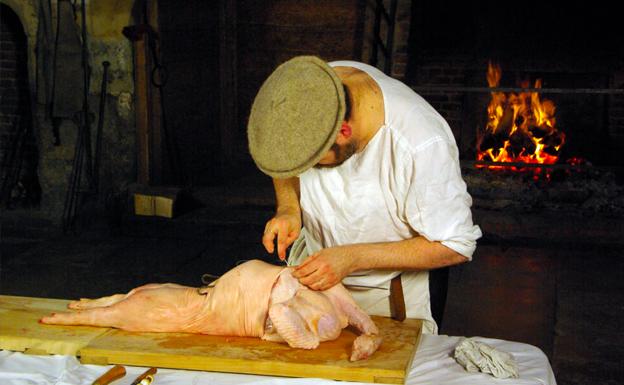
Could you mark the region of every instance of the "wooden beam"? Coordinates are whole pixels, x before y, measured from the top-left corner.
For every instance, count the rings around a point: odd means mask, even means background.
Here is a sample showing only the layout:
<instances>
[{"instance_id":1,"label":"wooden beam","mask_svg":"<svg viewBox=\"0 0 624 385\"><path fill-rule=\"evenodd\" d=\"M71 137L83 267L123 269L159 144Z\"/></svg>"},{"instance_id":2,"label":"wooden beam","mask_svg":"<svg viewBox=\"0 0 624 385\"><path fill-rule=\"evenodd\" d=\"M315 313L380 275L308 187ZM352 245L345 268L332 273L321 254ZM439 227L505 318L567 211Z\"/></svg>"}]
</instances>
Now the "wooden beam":
<instances>
[{"instance_id":1,"label":"wooden beam","mask_svg":"<svg viewBox=\"0 0 624 385\"><path fill-rule=\"evenodd\" d=\"M151 172L150 174L151 162L150 129L151 112L150 107L149 71L147 71L149 58L147 36L143 25L125 27L123 31L124 35L131 40L133 47L135 88L134 92L137 159L137 183L145 185L149 185L151 180Z\"/></svg>"},{"instance_id":2,"label":"wooden beam","mask_svg":"<svg viewBox=\"0 0 624 385\"><path fill-rule=\"evenodd\" d=\"M159 49L157 35L158 15L157 2L148 0L144 9L148 24L141 24L125 27L122 32L133 43L135 91L135 106L137 153L137 183L145 185L159 185L163 183L164 177L163 161L164 157L163 149L164 145L161 104L159 89L152 83L153 70L155 63L154 55L159 56Z\"/></svg>"}]
</instances>

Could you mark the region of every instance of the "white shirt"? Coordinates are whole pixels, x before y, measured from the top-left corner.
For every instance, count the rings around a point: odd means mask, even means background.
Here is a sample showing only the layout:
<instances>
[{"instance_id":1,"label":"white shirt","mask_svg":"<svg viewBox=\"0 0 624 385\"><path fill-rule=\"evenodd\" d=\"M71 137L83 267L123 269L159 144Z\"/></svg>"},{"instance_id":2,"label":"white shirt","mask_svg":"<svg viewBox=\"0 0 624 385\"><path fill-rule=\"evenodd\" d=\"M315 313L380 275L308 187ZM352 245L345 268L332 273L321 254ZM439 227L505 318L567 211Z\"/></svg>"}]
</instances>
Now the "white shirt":
<instances>
[{"instance_id":1,"label":"white shirt","mask_svg":"<svg viewBox=\"0 0 624 385\"><path fill-rule=\"evenodd\" d=\"M479 227L473 224L470 208L472 201L461 175L457 147L452 133L446 121L425 100L404 84L384 74L373 66L351 61L336 61L329 65L353 67L366 72L379 86L382 91L385 111L385 122L363 150L350 158L341 165L333 168L312 168L300 175L301 203L307 254L311 254L323 248L348 244L399 241L421 235L430 241L438 241L470 259L476 247L476 240L482 235ZM349 288L355 300L369 314L390 316L388 296L390 280L401 272L371 271L359 272L342 280L346 286L352 285L375 286L381 289ZM402 275L407 317L425 319L424 331L436 334L437 328L431 315L427 272L407 271Z\"/></svg>"}]
</instances>

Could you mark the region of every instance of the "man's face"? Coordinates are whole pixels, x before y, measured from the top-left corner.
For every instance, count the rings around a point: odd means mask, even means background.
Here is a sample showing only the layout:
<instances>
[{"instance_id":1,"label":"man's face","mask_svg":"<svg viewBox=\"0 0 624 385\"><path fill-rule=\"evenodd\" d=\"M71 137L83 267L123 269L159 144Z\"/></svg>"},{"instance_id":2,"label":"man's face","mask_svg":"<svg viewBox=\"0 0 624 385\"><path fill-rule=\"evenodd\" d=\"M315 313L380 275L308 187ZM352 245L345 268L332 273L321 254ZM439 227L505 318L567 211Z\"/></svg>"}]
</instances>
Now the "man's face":
<instances>
[{"instance_id":1,"label":"man's face","mask_svg":"<svg viewBox=\"0 0 624 385\"><path fill-rule=\"evenodd\" d=\"M357 149L357 145L356 141L352 139L344 145L339 145L336 143L334 143L328 152L314 167L317 168L331 168L339 166L342 164L353 155L354 155Z\"/></svg>"}]
</instances>

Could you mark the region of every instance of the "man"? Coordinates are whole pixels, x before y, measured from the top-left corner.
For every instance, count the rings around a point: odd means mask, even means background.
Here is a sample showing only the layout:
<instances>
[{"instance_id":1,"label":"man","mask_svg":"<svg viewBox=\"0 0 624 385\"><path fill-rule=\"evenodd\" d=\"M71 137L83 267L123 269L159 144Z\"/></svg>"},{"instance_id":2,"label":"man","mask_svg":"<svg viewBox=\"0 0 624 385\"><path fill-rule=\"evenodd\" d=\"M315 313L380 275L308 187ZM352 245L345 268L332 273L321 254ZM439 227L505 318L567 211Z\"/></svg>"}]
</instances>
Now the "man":
<instances>
[{"instance_id":1,"label":"man","mask_svg":"<svg viewBox=\"0 0 624 385\"><path fill-rule=\"evenodd\" d=\"M293 274L303 284L315 290L324 290L342 281L362 308L370 314L390 316L391 308L390 287L392 279L400 275L408 318L424 318L423 332L436 333L437 327L431 314L427 271L469 261L482 232L472 222L470 198L460 172L457 147L448 124L427 102L405 85L366 64L349 61L326 63L317 57L303 56L294 58L278 67L263 84L253 104L248 127L249 148L257 166L273 178L277 203L276 214L266 225L262 242L269 253L274 252L276 240L279 259L285 259L286 249L292 245L288 263L298 266Z\"/></svg>"}]
</instances>

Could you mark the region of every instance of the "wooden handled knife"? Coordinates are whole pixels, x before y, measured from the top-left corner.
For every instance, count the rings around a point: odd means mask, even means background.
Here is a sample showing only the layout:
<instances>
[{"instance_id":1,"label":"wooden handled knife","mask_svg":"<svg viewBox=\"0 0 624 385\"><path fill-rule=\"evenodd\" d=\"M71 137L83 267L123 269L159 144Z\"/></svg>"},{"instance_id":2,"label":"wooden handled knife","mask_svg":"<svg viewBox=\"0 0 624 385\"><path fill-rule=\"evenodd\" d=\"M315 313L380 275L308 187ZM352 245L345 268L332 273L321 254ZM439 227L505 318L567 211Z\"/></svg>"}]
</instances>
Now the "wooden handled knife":
<instances>
[{"instance_id":1,"label":"wooden handled knife","mask_svg":"<svg viewBox=\"0 0 624 385\"><path fill-rule=\"evenodd\" d=\"M124 376L125 376L126 372L125 367L118 365L116 365L98 378L91 385L106 385Z\"/></svg>"}]
</instances>

